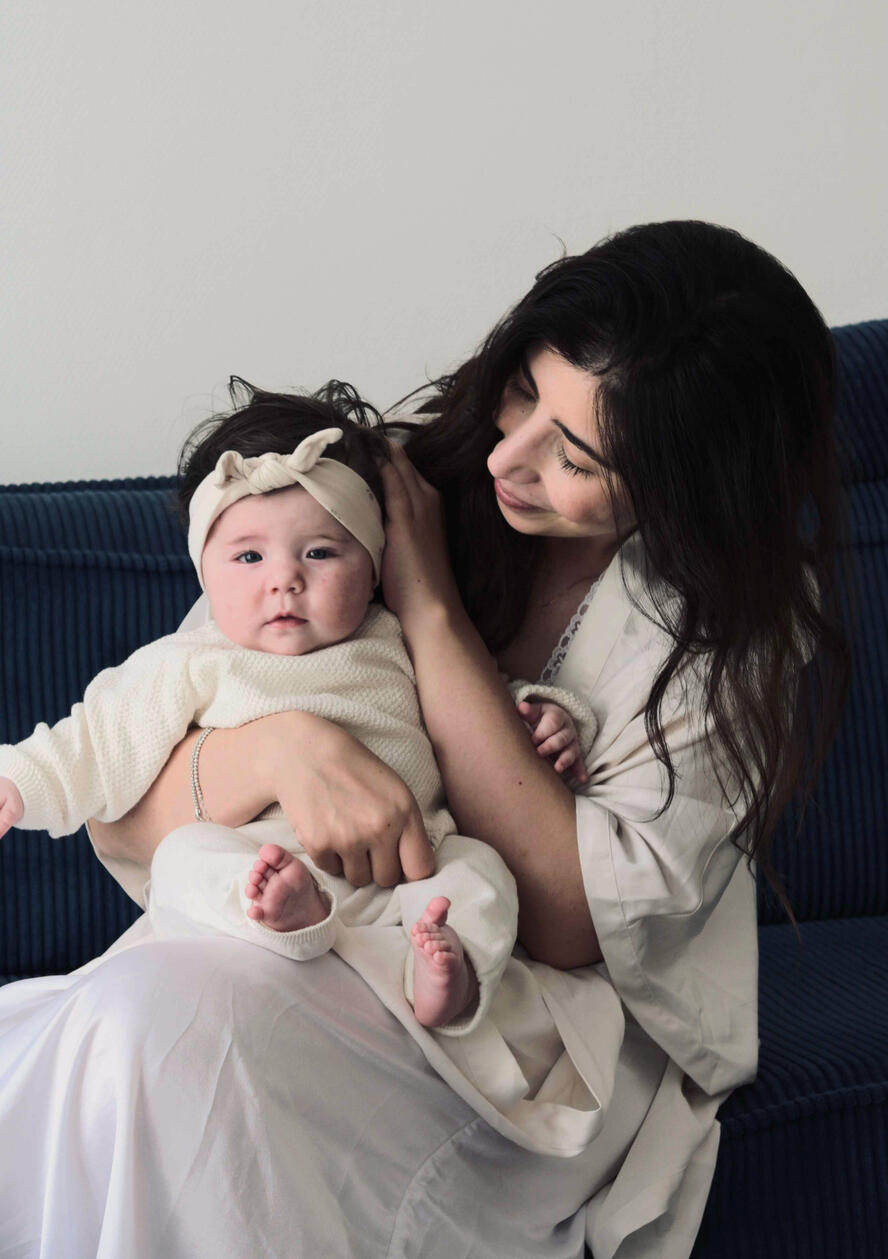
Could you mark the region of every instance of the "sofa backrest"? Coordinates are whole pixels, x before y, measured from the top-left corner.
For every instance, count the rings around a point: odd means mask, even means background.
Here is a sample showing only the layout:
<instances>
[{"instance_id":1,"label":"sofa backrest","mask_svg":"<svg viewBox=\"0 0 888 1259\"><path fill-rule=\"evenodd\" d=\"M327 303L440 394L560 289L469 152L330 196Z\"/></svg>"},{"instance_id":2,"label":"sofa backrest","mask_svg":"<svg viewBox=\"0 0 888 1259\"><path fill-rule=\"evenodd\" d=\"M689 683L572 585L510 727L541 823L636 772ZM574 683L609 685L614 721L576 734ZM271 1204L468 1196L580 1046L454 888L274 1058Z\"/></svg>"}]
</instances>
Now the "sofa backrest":
<instances>
[{"instance_id":1,"label":"sofa backrest","mask_svg":"<svg viewBox=\"0 0 888 1259\"><path fill-rule=\"evenodd\" d=\"M853 665L850 691L840 730L823 766L798 842L792 838L797 813L790 807L775 836L774 865L784 876L786 889L798 920L877 915L888 913L888 319L834 329L840 368L838 428L849 545L841 558L850 568L856 606L852 636ZM760 919L765 923L785 920L771 895L761 890Z\"/></svg>"},{"instance_id":2,"label":"sofa backrest","mask_svg":"<svg viewBox=\"0 0 888 1259\"><path fill-rule=\"evenodd\" d=\"M144 642L174 630L200 590L171 506L172 479L150 479L0 487L0 741L16 741L28 735L38 721L53 722L66 714L81 697L88 682L102 668L121 661ZM93 857L86 833L53 841L43 832L13 831L0 842L0 979L67 971L101 952L135 917L138 910Z\"/></svg>"}]
</instances>

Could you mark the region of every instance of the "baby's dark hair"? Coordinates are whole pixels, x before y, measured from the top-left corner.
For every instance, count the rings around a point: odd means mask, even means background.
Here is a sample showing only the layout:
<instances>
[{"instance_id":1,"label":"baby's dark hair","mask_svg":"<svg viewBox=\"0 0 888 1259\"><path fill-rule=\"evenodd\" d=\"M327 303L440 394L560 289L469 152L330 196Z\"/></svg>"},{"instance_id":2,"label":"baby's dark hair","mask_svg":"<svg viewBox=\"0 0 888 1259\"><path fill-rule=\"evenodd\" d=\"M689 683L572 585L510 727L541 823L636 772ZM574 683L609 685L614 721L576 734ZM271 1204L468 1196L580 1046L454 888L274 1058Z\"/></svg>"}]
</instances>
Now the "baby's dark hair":
<instances>
[{"instance_id":1,"label":"baby's dark hair","mask_svg":"<svg viewBox=\"0 0 888 1259\"><path fill-rule=\"evenodd\" d=\"M246 458L257 457L267 452L289 455L304 438L326 428L339 427L343 432L342 438L325 449L324 456L344 463L367 482L379 502L385 519L384 498L380 466L390 458L382 415L371 405L362 399L350 384L333 379L313 394L291 394L266 392L233 375L228 382L233 411L205 419L190 432L179 455L176 505L179 518L187 532L189 520L189 505L196 489L226 450L234 450Z\"/></svg>"}]
</instances>

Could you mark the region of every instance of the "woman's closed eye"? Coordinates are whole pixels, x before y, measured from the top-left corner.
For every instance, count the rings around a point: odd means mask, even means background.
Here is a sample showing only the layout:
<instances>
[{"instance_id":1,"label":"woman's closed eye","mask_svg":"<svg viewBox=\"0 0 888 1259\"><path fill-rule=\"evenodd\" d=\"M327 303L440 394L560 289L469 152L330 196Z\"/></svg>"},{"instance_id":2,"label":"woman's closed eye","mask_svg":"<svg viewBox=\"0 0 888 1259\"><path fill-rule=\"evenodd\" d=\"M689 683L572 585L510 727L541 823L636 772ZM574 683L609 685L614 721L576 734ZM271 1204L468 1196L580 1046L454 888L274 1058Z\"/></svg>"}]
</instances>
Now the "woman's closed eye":
<instances>
[{"instance_id":1,"label":"woman's closed eye","mask_svg":"<svg viewBox=\"0 0 888 1259\"><path fill-rule=\"evenodd\" d=\"M571 462L567 457L563 443L558 446L557 454L560 466L566 471L572 475L587 477L591 477L595 475L594 470L583 468Z\"/></svg>"}]
</instances>

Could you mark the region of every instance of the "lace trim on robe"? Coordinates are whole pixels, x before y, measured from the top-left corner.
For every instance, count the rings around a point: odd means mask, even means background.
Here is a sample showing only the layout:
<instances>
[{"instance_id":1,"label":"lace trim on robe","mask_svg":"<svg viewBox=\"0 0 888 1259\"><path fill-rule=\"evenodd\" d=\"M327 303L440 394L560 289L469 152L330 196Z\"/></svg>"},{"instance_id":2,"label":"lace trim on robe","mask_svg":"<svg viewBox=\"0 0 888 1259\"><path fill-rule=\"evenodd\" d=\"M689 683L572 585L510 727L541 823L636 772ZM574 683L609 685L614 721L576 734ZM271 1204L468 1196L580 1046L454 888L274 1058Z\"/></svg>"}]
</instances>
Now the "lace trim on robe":
<instances>
[{"instance_id":1,"label":"lace trim on robe","mask_svg":"<svg viewBox=\"0 0 888 1259\"><path fill-rule=\"evenodd\" d=\"M564 632L556 644L539 678L540 683L551 683L561 666L573 639L590 605L595 591L603 575L602 573L592 584L583 599L570 621Z\"/></svg>"}]
</instances>

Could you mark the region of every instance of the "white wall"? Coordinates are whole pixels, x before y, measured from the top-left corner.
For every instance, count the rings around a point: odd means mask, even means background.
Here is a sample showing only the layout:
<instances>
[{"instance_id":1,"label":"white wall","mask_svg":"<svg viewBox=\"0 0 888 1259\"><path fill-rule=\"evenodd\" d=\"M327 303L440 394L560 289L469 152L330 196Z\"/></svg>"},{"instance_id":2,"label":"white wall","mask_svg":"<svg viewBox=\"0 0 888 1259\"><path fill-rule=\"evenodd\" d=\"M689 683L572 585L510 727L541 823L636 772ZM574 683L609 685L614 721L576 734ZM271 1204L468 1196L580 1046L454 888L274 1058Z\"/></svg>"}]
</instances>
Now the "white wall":
<instances>
[{"instance_id":1,"label":"white wall","mask_svg":"<svg viewBox=\"0 0 888 1259\"><path fill-rule=\"evenodd\" d=\"M797 272L831 323L888 315L887 6L879 0L547 0L150 0L5 0L0 8L5 175L0 479L7 482L169 472L186 430L224 399L224 381L234 372L267 387L316 386L332 374L351 380L381 406L461 359L562 246L576 253L616 227L666 217L699 217L730 224L772 250Z\"/></svg>"}]
</instances>

